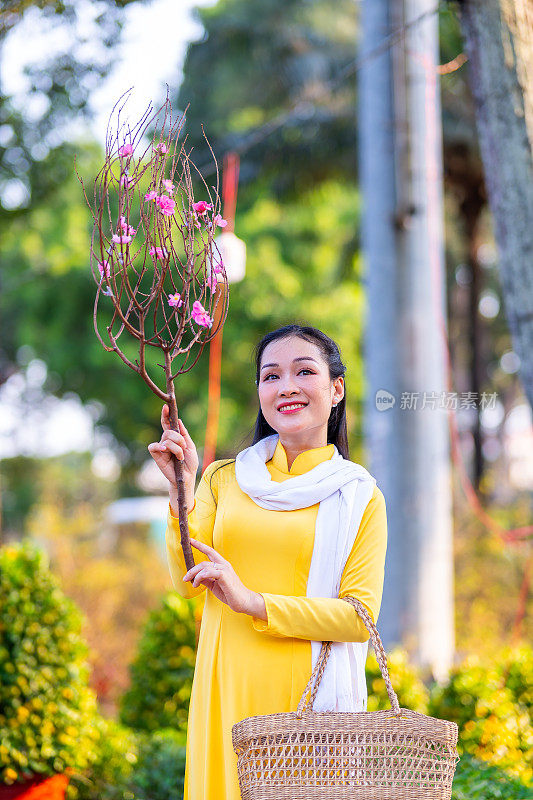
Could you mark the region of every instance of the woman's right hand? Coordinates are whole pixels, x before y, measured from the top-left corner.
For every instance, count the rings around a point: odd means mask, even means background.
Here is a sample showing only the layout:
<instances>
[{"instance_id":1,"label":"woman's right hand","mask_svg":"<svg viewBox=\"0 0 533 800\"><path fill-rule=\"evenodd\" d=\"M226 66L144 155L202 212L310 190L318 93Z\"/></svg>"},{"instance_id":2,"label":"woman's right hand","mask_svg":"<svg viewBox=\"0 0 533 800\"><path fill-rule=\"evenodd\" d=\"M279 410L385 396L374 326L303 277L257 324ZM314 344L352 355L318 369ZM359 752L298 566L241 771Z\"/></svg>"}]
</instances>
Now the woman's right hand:
<instances>
[{"instance_id":1,"label":"woman's right hand","mask_svg":"<svg viewBox=\"0 0 533 800\"><path fill-rule=\"evenodd\" d=\"M177 490L176 480L172 453L183 462L183 474L186 490L194 492L194 488L199 462L197 451L194 443L182 421L178 418L179 431L171 430L168 404L164 404L162 409L161 420L163 431L160 442L155 442L148 445L148 449L155 462L163 474L168 480L171 485L170 490Z\"/></svg>"}]
</instances>

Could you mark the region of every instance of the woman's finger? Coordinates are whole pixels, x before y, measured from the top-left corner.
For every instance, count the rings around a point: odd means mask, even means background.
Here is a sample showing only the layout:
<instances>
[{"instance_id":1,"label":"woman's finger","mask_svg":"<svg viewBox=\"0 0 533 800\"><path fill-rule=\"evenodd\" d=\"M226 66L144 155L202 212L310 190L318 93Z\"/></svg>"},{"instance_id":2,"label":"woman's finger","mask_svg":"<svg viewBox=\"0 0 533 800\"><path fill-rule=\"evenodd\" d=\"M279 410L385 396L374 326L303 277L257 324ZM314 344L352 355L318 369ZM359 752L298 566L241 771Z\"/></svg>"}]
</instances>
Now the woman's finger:
<instances>
[{"instance_id":1,"label":"woman's finger","mask_svg":"<svg viewBox=\"0 0 533 800\"><path fill-rule=\"evenodd\" d=\"M165 444L163 444L160 442L155 442L148 445L148 448L150 452L157 451L168 452Z\"/></svg>"},{"instance_id":2,"label":"woman's finger","mask_svg":"<svg viewBox=\"0 0 533 800\"><path fill-rule=\"evenodd\" d=\"M189 444L193 444L193 441L189 433L182 420L178 418L179 431L184 437L188 445Z\"/></svg>"},{"instance_id":3,"label":"woman's finger","mask_svg":"<svg viewBox=\"0 0 533 800\"><path fill-rule=\"evenodd\" d=\"M182 447L169 438L165 440L166 451L174 454L179 460L184 460L184 452Z\"/></svg>"},{"instance_id":4,"label":"woman's finger","mask_svg":"<svg viewBox=\"0 0 533 800\"><path fill-rule=\"evenodd\" d=\"M163 431L167 430L171 428L170 421L170 416L168 404L164 404L162 408L161 417L161 424Z\"/></svg>"},{"instance_id":5,"label":"woman's finger","mask_svg":"<svg viewBox=\"0 0 533 800\"><path fill-rule=\"evenodd\" d=\"M214 580L218 579L222 577L222 573L220 569L215 565L210 565L199 570L191 582L193 586L197 587L199 583L206 579Z\"/></svg>"},{"instance_id":6,"label":"woman's finger","mask_svg":"<svg viewBox=\"0 0 533 800\"><path fill-rule=\"evenodd\" d=\"M180 433L172 429L168 429L162 433L161 440L162 442L166 442L167 440L171 440L183 447L187 447L187 442L185 437Z\"/></svg>"},{"instance_id":7,"label":"woman's finger","mask_svg":"<svg viewBox=\"0 0 533 800\"><path fill-rule=\"evenodd\" d=\"M195 538L190 537L190 541L194 544L195 548L196 548L207 554L215 561L219 563L227 563L225 559L213 548L204 543L194 539Z\"/></svg>"},{"instance_id":8,"label":"woman's finger","mask_svg":"<svg viewBox=\"0 0 533 800\"><path fill-rule=\"evenodd\" d=\"M211 562L207 561L202 561L195 565L184 575L183 579L184 581L188 580L192 577L202 568L211 564Z\"/></svg>"}]
</instances>

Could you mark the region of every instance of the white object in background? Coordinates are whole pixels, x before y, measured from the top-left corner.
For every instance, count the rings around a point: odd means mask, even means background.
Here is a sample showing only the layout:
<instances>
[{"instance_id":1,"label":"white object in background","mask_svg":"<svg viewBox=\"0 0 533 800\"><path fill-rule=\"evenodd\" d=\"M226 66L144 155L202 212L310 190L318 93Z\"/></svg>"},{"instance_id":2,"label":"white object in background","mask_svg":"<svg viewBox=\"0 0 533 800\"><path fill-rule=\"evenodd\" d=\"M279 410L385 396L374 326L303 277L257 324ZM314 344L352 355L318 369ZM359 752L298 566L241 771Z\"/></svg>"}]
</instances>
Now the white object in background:
<instances>
[{"instance_id":1,"label":"white object in background","mask_svg":"<svg viewBox=\"0 0 533 800\"><path fill-rule=\"evenodd\" d=\"M215 239L215 243L220 253L227 275L227 279L229 284L238 282L245 277L246 253L246 246L244 241L240 239L231 231L224 231ZM214 251L213 259L216 264L219 260L218 253Z\"/></svg>"}]
</instances>

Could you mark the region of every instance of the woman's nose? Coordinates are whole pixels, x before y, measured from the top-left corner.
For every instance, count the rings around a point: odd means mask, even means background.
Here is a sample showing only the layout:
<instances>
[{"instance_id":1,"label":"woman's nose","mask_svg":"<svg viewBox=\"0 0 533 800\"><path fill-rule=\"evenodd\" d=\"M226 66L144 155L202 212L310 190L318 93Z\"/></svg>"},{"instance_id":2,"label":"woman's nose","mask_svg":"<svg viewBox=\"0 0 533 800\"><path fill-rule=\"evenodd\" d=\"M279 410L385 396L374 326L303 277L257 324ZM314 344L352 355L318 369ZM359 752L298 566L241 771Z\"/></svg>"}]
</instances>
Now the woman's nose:
<instances>
[{"instance_id":1,"label":"woman's nose","mask_svg":"<svg viewBox=\"0 0 533 800\"><path fill-rule=\"evenodd\" d=\"M292 377L280 379L278 386L278 390L281 395L291 394L300 392Z\"/></svg>"}]
</instances>

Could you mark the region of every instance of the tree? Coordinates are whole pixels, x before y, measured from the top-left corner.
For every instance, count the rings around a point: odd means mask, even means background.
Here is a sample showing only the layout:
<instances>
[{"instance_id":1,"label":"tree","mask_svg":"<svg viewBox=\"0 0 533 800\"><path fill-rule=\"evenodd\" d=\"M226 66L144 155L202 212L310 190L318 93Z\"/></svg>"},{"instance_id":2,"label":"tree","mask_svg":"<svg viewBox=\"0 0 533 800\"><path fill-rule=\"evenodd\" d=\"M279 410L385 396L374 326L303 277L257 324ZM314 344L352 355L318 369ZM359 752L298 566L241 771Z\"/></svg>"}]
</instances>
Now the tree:
<instances>
[{"instance_id":1,"label":"tree","mask_svg":"<svg viewBox=\"0 0 533 800\"><path fill-rule=\"evenodd\" d=\"M512 335L515 349L521 361L521 378L529 402L533 407L533 273L531 262L533 242L533 15L531 4L507 0L463 0L458 7L469 61L469 73L490 206L493 214L496 239L499 247L501 279L507 318Z\"/></svg>"},{"instance_id":2,"label":"tree","mask_svg":"<svg viewBox=\"0 0 533 800\"><path fill-rule=\"evenodd\" d=\"M264 2L240 0L221 0L216 5L196 10L205 32L201 40L189 46L178 98L180 109L189 103L187 131L196 148L198 164L209 161L209 154L202 142L200 123L205 125L215 152L246 149L246 159L241 162L240 186L267 186L277 196L294 196L321 181L333 178L355 181L356 163L354 148L354 129L355 74L348 69L354 60L357 31L357 5L351 0L338 0L333 11L329 0L268 0ZM287 117L286 112L294 107L294 113ZM277 124L268 124L281 115ZM258 134L256 129L264 125L264 130Z\"/></svg>"},{"instance_id":3,"label":"tree","mask_svg":"<svg viewBox=\"0 0 533 800\"><path fill-rule=\"evenodd\" d=\"M138 0L105 0L92 10L92 19L87 20L87 6L79 0L35 0L10 0L2 5L0 35L0 54L10 32L31 14L35 27L52 29L61 24L68 32L68 44L63 51L53 52L45 61L29 65L26 70L31 88L24 99L6 96L0 79L0 124L2 132L0 148L0 224L6 229L19 219L27 220L27 216L38 208L47 209L53 204L56 192L68 181L71 174L76 146L72 139L79 136L90 113L89 96L108 73L113 63L115 46L120 37L125 6ZM4 340L0 345L0 386L18 367ZM10 278L4 271L0 274L0 294L4 292ZM93 47L87 48L88 39Z\"/></svg>"}]
</instances>

